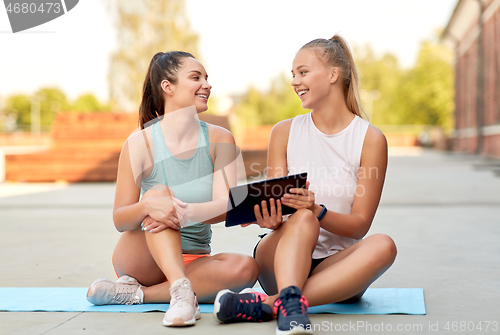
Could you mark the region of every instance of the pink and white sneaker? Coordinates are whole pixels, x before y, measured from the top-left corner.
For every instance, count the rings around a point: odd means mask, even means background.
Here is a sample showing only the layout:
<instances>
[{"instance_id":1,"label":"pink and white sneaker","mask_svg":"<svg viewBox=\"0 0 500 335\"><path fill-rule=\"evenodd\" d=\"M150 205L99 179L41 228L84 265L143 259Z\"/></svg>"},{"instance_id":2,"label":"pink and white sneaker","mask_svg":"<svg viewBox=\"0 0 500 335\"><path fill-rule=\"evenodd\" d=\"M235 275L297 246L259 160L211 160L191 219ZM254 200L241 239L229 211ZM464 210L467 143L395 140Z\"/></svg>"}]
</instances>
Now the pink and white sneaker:
<instances>
[{"instance_id":1,"label":"pink and white sneaker","mask_svg":"<svg viewBox=\"0 0 500 335\"><path fill-rule=\"evenodd\" d=\"M115 282L105 278L99 278L92 283L87 293L87 300L94 305L109 305L122 304L126 305L143 304L144 294L139 283L135 278L126 275L121 277Z\"/></svg>"},{"instance_id":2,"label":"pink and white sneaker","mask_svg":"<svg viewBox=\"0 0 500 335\"><path fill-rule=\"evenodd\" d=\"M163 323L164 326L185 326L194 325L196 321L200 319L201 317L200 309L197 300L197 298L192 289L190 281L186 278L182 278L173 282L170 291L171 299L169 308L164 316Z\"/></svg>"}]
</instances>

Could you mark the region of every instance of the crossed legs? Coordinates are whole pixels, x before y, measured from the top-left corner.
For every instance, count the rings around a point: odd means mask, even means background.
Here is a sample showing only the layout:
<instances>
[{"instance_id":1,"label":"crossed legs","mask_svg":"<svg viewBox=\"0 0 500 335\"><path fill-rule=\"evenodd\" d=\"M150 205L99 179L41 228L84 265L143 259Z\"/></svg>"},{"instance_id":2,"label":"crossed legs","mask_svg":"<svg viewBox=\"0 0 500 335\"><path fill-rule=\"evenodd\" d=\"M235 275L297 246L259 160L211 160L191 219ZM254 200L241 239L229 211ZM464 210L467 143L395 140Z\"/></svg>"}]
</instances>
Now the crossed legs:
<instances>
[{"instance_id":1,"label":"crossed legs","mask_svg":"<svg viewBox=\"0 0 500 335\"><path fill-rule=\"evenodd\" d=\"M259 271L258 263L251 257L246 255L223 253L208 257L202 257L191 262L185 266L183 262L180 232L169 228L157 233L144 232L139 228L132 231L123 232L114 250L112 259L115 270L119 276L128 275L138 280L144 287L140 289L144 292L144 303L165 302L170 302L170 286L175 280L186 277L190 280L193 290L197 294L199 302L212 302L217 292L222 289L229 288L238 290L253 285L257 279ZM170 195L170 189L162 190L159 195Z\"/></svg>"},{"instance_id":2,"label":"crossed legs","mask_svg":"<svg viewBox=\"0 0 500 335\"><path fill-rule=\"evenodd\" d=\"M360 297L371 283L384 273L392 264L396 256L396 247L392 239L386 235L378 234L370 236L343 250L329 257L317 266L309 277L312 255L319 233L319 222L311 211L305 210L299 210L293 215L278 229L272 232L262 239L257 248L255 257L261 270L259 277L260 282L264 289L272 295L264 302L272 305L280 290L291 285L299 287L311 306L344 301L349 298Z\"/></svg>"},{"instance_id":3,"label":"crossed legs","mask_svg":"<svg viewBox=\"0 0 500 335\"><path fill-rule=\"evenodd\" d=\"M180 234L172 229L167 229L161 233L153 234L137 230L123 233L113 252L113 263L118 276L127 275L134 277L143 285L144 303L158 303L170 301L169 285L176 279L171 280L168 273L181 273L181 278L185 276L191 281L192 287L200 302L212 302L218 291L227 288L238 290L253 285L257 280L259 269L256 261L250 256L228 253L223 253L208 257L203 257L195 260L184 266L181 249L175 251L167 249L168 241L177 239L180 246ZM163 232L166 236L155 243L150 243L148 235L161 235ZM169 264L169 257L175 259Z\"/></svg>"}]
</instances>

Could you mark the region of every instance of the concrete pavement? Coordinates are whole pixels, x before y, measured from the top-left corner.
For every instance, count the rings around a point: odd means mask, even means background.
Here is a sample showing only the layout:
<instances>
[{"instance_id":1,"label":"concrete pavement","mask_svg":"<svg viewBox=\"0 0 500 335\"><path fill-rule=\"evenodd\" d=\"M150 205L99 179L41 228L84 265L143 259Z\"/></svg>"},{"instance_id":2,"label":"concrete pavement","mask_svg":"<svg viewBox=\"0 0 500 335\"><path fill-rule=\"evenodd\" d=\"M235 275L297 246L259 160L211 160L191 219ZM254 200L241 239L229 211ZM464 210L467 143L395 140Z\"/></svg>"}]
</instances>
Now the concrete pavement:
<instances>
[{"instance_id":1,"label":"concrete pavement","mask_svg":"<svg viewBox=\"0 0 500 335\"><path fill-rule=\"evenodd\" d=\"M398 245L398 256L394 265L371 287L424 287L427 312L426 316L384 315L311 315L311 320L317 329L316 333L342 333L341 328L348 329L347 333L363 334L386 333L390 325L393 333L408 334L451 333L500 334L500 287L500 180L490 168L476 168L485 161L473 156L460 156L425 150L420 156L391 156L382 201L369 234L382 233L390 235ZM67 287L86 287L97 277L115 278L110 262L111 253L119 234L113 227L111 213L115 187L113 183L88 183L82 184L0 184L0 287L58 286ZM18 313L0 312L0 334L199 334L246 334L253 333L274 334L275 323L219 325L206 313L194 327L181 329L164 328L161 324L163 313ZM227 251L251 254L260 229L256 227L226 229L220 224L213 226L213 253Z\"/></svg>"}]
</instances>

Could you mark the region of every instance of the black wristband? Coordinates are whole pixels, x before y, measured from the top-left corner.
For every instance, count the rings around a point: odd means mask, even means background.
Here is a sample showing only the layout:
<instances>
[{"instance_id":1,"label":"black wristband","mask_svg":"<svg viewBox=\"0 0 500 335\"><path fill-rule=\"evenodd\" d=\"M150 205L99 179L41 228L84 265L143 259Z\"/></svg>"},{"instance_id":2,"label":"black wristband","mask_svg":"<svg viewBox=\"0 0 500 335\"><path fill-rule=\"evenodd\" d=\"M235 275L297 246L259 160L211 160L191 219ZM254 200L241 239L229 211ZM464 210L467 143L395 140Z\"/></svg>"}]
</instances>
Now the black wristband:
<instances>
[{"instance_id":1,"label":"black wristband","mask_svg":"<svg viewBox=\"0 0 500 335\"><path fill-rule=\"evenodd\" d=\"M323 219L327 212L327 210L325 206L326 205L321 204L319 205L323 208L322 209L318 217L317 216L318 221L321 221Z\"/></svg>"}]
</instances>

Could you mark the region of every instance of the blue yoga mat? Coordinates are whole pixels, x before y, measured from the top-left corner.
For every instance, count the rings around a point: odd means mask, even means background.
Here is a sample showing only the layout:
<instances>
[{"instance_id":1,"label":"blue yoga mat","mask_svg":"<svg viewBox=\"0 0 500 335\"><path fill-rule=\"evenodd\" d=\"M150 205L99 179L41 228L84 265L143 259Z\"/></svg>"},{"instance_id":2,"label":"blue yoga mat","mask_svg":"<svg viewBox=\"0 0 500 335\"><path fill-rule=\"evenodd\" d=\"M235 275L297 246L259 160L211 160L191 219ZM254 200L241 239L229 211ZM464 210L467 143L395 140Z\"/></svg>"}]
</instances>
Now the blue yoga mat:
<instances>
[{"instance_id":1,"label":"blue yoga mat","mask_svg":"<svg viewBox=\"0 0 500 335\"><path fill-rule=\"evenodd\" d=\"M29 288L9 287L0 287L0 311L27 312L43 311L50 312L125 312L136 313L156 311L167 311L169 304L148 304L127 306L121 305L93 306L86 299L87 288L72 287L67 288L57 287L33 287ZM309 313L360 314L398 314L421 315L426 314L423 292L422 288L369 288L358 303L350 304L328 304L309 308ZM213 304L200 304L201 313L213 313Z\"/></svg>"}]
</instances>

